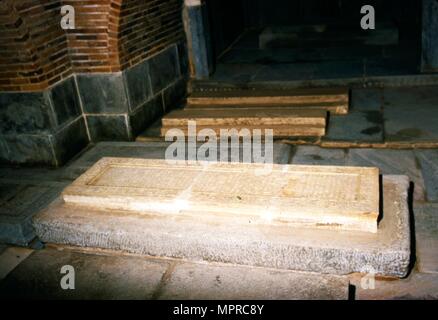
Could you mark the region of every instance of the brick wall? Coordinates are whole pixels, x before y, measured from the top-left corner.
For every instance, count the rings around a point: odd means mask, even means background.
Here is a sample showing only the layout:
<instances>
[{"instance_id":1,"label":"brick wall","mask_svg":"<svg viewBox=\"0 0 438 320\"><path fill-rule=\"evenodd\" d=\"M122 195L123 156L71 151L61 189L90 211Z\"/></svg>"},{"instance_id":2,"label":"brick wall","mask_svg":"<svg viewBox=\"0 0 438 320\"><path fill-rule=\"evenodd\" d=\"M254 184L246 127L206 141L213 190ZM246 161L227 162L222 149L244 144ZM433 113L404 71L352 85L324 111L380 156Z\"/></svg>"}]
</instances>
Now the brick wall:
<instances>
[{"instance_id":1,"label":"brick wall","mask_svg":"<svg viewBox=\"0 0 438 320\"><path fill-rule=\"evenodd\" d=\"M101 0L62 0L63 5L70 5L75 8L76 18L76 29L72 30L67 30L67 35L69 51L69 55L74 72L84 73L101 72L113 72L120 71L119 55L118 50L118 33L119 27L118 23L120 13L121 1Z\"/></svg>"},{"instance_id":2,"label":"brick wall","mask_svg":"<svg viewBox=\"0 0 438 320\"><path fill-rule=\"evenodd\" d=\"M162 50L172 44L181 41L184 36L182 21L181 17L182 9L182 1L178 0L155 0L151 1L137 0L131 0L123 3L121 10L119 25L120 29L118 40L118 45L120 56L120 64L122 69L132 66Z\"/></svg>"},{"instance_id":3,"label":"brick wall","mask_svg":"<svg viewBox=\"0 0 438 320\"><path fill-rule=\"evenodd\" d=\"M177 0L28 0L1 0L0 8L0 91L40 91L68 77L73 73L88 73L117 72L137 64L160 51L184 38L181 15L182 1ZM76 11L76 29L64 31L60 26L60 5L72 5Z\"/></svg>"},{"instance_id":4,"label":"brick wall","mask_svg":"<svg viewBox=\"0 0 438 320\"><path fill-rule=\"evenodd\" d=\"M71 67L68 55L67 40L65 33L59 26L60 0L37 1L33 0L2 0L0 4L0 91L39 91L71 75Z\"/></svg>"}]
</instances>

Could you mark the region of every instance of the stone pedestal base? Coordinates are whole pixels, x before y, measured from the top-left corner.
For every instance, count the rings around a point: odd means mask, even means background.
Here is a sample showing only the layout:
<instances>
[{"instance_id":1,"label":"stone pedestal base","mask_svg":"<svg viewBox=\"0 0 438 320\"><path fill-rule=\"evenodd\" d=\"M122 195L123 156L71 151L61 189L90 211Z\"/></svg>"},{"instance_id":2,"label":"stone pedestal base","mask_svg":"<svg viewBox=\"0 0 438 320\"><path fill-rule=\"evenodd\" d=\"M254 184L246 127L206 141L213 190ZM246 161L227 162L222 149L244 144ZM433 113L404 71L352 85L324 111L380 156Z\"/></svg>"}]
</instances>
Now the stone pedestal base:
<instances>
[{"instance_id":1,"label":"stone pedestal base","mask_svg":"<svg viewBox=\"0 0 438 320\"><path fill-rule=\"evenodd\" d=\"M272 225L232 224L218 217L215 222L177 216L160 216L112 210L98 210L64 204L61 199L56 200L50 207L35 217L33 223L37 234L42 241L76 246L104 248L154 256L164 256L199 261L218 262L335 274L347 274L355 272L373 273L385 276L403 277L407 275L410 261L411 250L408 199L409 179L404 176L383 176L383 216L377 233L299 228Z\"/></svg>"}]
</instances>

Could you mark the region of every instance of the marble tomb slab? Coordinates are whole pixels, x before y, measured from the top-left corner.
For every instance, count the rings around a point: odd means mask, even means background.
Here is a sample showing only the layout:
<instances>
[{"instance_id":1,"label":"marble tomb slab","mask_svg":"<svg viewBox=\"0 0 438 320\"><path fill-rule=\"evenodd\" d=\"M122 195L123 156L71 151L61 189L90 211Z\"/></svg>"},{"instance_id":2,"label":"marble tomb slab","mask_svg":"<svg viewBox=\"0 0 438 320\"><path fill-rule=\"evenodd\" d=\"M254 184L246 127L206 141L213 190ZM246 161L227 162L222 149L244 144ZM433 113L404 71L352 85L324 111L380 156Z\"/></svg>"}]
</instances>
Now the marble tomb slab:
<instances>
[{"instance_id":1,"label":"marble tomb slab","mask_svg":"<svg viewBox=\"0 0 438 320\"><path fill-rule=\"evenodd\" d=\"M150 212L174 216L202 217L212 221L218 216L226 217L232 221L250 221L255 224L280 224L335 229L356 230L376 233L379 213L379 170L375 168L280 165L271 165L267 167L261 164L225 163L194 164L183 161L167 162L163 160L141 159L104 158L64 190L62 197L67 204L89 206L97 209L142 212Z\"/></svg>"}]
</instances>

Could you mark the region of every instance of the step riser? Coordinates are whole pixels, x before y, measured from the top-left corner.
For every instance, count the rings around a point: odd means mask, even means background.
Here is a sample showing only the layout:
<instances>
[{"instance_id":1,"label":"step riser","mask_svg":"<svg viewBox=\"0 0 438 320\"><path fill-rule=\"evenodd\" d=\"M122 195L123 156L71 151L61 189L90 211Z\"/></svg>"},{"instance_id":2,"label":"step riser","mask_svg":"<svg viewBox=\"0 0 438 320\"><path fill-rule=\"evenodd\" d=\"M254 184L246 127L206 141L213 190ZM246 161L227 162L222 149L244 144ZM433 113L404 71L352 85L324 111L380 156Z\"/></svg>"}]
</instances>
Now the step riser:
<instances>
[{"instance_id":1,"label":"step riser","mask_svg":"<svg viewBox=\"0 0 438 320\"><path fill-rule=\"evenodd\" d=\"M289 104L282 105L266 104L257 104L259 105L245 104L235 105L231 104L227 105L209 104L187 104L185 108L187 110L229 110L235 110L235 109L252 111L257 110L262 110L281 109L284 111L305 110L310 111L324 111L329 112L340 115L348 113L348 104L342 103L330 103L326 104L299 104L295 105Z\"/></svg>"},{"instance_id":2,"label":"step riser","mask_svg":"<svg viewBox=\"0 0 438 320\"><path fill-rule=\"evenodd\" d=\"M280 105L289 104L293 105L300 104L308 104L331 103L348 103L348 97L342 95L337 96L310 97L306 96L267 96L245 97L246 96L238 97L188 97L188 104L215 104L219 105L223 104L227 105L232 104L236 105L243 104L262 105L277 104L282 104Z\"/></svg>"},{"instance_id":3,"label":"step riser","mask_svg":"<svg viewBox=\"0 0 438 320\"><path fill-rule=\"evenodd\" d=\"M330 111L337 114L347 114L349 107L349 92L348 88L341 88L336 88L299 89L289 90L274 90L270 89L262 90L246 90L242 89L230 90L215 90L195 91L188 97L187 108L232 107L258 107L269 108L276 107L299 108L309 108Z\"/></svg>"},{"instance_id":4,"label":"step riser","mask_svg":"<svg viewBox=\"0 0 438 320\"><path fill-rule=\"evenodd\" d=\"M213 131L217 136L221 136L221 130L230 130L235 129L240 132L243 129L248 129L252 134L256 130L261 130L261 135L265 134L265 130L269 129L273 130L273 135L275 138L284 137L321 137L326 134L326 130L325 126L308 126L278 127L273 126L267 127L233 127L227 127L223 126L219 127L208 127L196 126L196 135L199 136L202 130L208 129ZM176 129L182 131L185 136L189 136L189 131L187 127L175 127L169 128L165 127L161 128L161 136L165 137L169 130Z\"/></svg>"},{"instance_id":5,"label":"step riser","mask_svg":"<svg viewBox=\"0 0 438 320\"><path fill-rule=\"evenodd\" d=\"M242 127L246 126L253 127L259 125L261 122L265 128L267 126L296 125L323 126L326 124L325 118L316 117L318 118L288 118L284 119L280 118L274 118L270 119L262 118L259 119L249 118L229 119L225 118L220 119L204 118L171 119L163 119L162 123L164 127L181 127L188 126L190 122L195 122L197 125L205 127L208 126L223 126L227 127L234 126Z\"/></svg>"},{"instance_id":6,"label":"step riser","mask_svg":"<svg viewBox=\"0 0 438 320\"><path fill-rule=\"evenodd\" d=\"M253 107L255 106L269 108L283 106L289 108L305 108L330 111L339 114L344 114L348 113L348 98L342 97L316 98L302 97L300 100L295 97L249 97L227 98L199 98L189 97L187 101L187 108L205 108L224 107L226 106L233 107L237 106L242 107L249 106ZM328 104L334 104L332 105L326 105Z\"/></svg>"},{"instance_id":7,"label":"step riser","mask_svg":"<svg viewBox=\"0 0 438 320\"><path fill-rule=\"evenodd\" d=\"M323 136L325 133L327 112L320 110L287 109L275 108L267 109L263 110L259 109L228 109L192 109L176 110L165 116L162 120L161 136L165 136L168 130L175 128L183 131L185 135L193 135L192 131L196 131L197 135L201 130L210 129L214 131L216 135L220 135L222 128L227 130L234 129L240 131L245 128L251 130L258 129L263 130L272 128L274 137L303 136ZM197 128L189 128L189 122L194 122Z\"/></svg>"}]
</instances>

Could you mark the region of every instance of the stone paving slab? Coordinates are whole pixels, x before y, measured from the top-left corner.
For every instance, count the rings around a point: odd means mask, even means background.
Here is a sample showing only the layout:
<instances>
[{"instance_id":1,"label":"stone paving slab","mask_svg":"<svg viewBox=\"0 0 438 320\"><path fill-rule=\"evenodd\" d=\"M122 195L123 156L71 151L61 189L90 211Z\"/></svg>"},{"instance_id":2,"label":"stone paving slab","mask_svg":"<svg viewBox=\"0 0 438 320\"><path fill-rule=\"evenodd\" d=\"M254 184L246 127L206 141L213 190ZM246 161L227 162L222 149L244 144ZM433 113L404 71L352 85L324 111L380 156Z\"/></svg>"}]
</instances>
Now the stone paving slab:
<instances>
[{"instance_id":1,"label":"stone paving slab","mask_svg":"<svg viewBox=\"0 0 438 320\"><path fill-rule=\"evenodd\" d=\"M365 77L380 77L401 76L409 74L415 74L418 72L417 68L418 64L417 57L408 56L402 57L397 57L394 56L390 57L383 57L367 59L363 67L366 69ZM407 50L404 48L399 48L400 51Z\"/></svg>"},{"instance_id":2,"label":"stone paving slab","mask_svg":"<svg viewBox=\"0 0 438 320\"><path fill-rule=\"evenodd\" d=\"M347 277L246 267L222 264L198 264L169 259L163 259L125 254L121 255L113 252L85 251L62 247L60 248L49 248L35 252L15 268L0 284L0 297L12 299L169 299L231 299L235 300L248 299L349 299L349 281ZM75 290L62 290L59 284L63 275L59 272L64 265L71 265L75 271Z\"/></svg>"},{"instance_id":3,"label":"stone paving slab","mask_svg":"<svg viewBox=\"0 0 438 320\"><path fill-rule=\"evenodd\" d=\"M384 107L385 129L385 137L387 141L400 141L405 143L409 143L421 141L438 141L438 115L437 111L438 101L438 87L434 86L425 87L411 88L384 88Z\"/></svg>"},{"instance_id":4,"label":"stone paving slab","mask_svg":"<svg viewBox=\"0 0 438 320\"><path fill-rule=\"evenodd\" d=\"M405 279L395 280L381 279L377 278L374 285L374 289L364 289L361 285L361 280L364 275L355 275L350 277L351 284L355 286L355 299L358 300L438 300L438 275L413 272Z\"/></svg>"},{"instance_id":5,"label":"stone paving slab","mask_svg":"<svg viewBox=\"0 0 438 320\"><path fill-rule=\"evenodd\" d=\"M383 103L383 94L382 89L378 88L371 88L367 89L351 89L351 111L380 111Z\"/></svg>"},{"instance_id":6,"label":"stone paving slab","mask_svg":"<svg viewBox=\"0 0 438 320\"><path fill-rule=\"evenodd\" d=\"M414 152L409 150L397 150L375 149L349 149L348 165L355 166L367 166L380 168L381 174L402 175L407 175L414 184L414 196L416 200L424 200L425 196L425 190L423 177L417 161Z\"/></svg>"},{"instance_id":7,"label":"stone paving slab","mask_svg":"<svg viewBox=\"0 0 438 320\"><path fill-rule=\"evenodd\" d=\"M128 256L110 256L77 252L68 250L60 251L52 249L45 249L34 253L11 272L0 284L0 298L17 299L60 299L64 300L77 299L151 299L159 286L162 278L169 265L166 260L146 259L142 257ZM75 272L75 290L63 290L60 285L63 274L59 273L64 265L69 265L73 267Z\"/></svg>"},{"instance_id":8,"label":"stone paving slab","mask_svg":"<svg viewBox=\"0 0 438 320\"><path fill-rule=\"evenodd\" d=\"M422 142L386 142L386 141L378 143L355 141L356 142L323 140L315 141L304 141L300 143L296 143L293 139L290 138L285 141L290 144L311 145L316 145L320 146L324 148L358 148L367 149L371 148L378 149L401 150L428 149L438 149L438 141Z\"/></svg>"},{"instance_id":9,"label":"stone paving slab","mask_svg":"<svg viewBox=\"0 0 438 320\"><path fill-rule=\"evenodd\" d=\"M151 159L165 159L165 155L166 149L172 144L169 142L100 142L88 151L86 152L69 166L65 170L64 177L77 179L76 178L87 170L95 163L103 157L119 157L128 158ZM274 143L273 150L273 163L282 164L288 164L292 147L286 144ZM239 151L240 157L240 161L243 161L242 145L240 145ZM200 143L197 148L197 151L199 149Z\"/></svg>"},{"instance_id":10,"label":"stone paving slab","mask_svg":"<svg viewBox=\"0 0 438 320\"><path fill-rule=\"evenodd\" d=\"M38 168L26 168L4 167L0 167L0 180L5 181L5 180L14 181L22 181L24 182L29 181L34 184L38 183L42 184L47 183L53 184L60 183L68 183L69 179L65 179L63 176L63 168L52 169Z\"/></svg>"},{"instance_id":11,"label":"stone paving slab","mask_svg":"<svg viewBox=\"0 0 438 320\"><path fill-rule=\"evenodd\" d=\"M426 195L428 201L438 202L438 150L416 150L415 153L419 162L424 180L426 188Z\"/></svg>"},{"instance_id":12,"label":"stone paving slab","mask_svg":"<svg viewBox=\"0 0 438 320\"><path fill-rule=\"evenodd\" d=\"M438 204L422 203L415 203L414 209L416 244L417 265L420 272L427 273L438 273Z\"/></svg>"},{"instance_id":13,"label":"stone paving slab","mask_svg":"<svg viewBox=\"0 0 438 320\"><path fill-rule=\"evenodd\" d=\"M401 150L371 149L367 148L351 149L322 148L317 146L296 146L291 163L295 164L322 165L341 165L378 167L383 174L406 174L415 183L415 200L424 200L426 196L428 201L438 201L438 150Z\"/></svg>"},{"instance_id":14,"label":"stone paving slab","mask_svg":"<svg viewBox=\"0 0 438 320\"><path fill-rule=\"evenodd\" d=\"M219 217L215 223L207 222L200 218L195 220L182 217L165 217L116 211L97 211L64 205L59 199L34 219L34 226L41 241L85 247L90 247L123 250L141 254L156 255L200 261L219 262L297 270L341 274L361 271L365 263L374 268L378 274L402 277L407 274L410 261L410 237L409 214L407 200L408 178L401 176L385 176L383 180L383 216L376 234L368 233L258 225L226 224Z\"/></svg>"},{"instance_id":15,"label":"stone paving slab","mask_svg":"<svg viewBox=\"0 0 438 320\"><path fill-rule=\"evenodd\" d=\"M2 280L15 268L30 255L33 253L33 250L27 248L19 247L6 247L3 252L0 249L0 281Z\"/></svg>"},{"instance_id":16,"label":"stone paving slab","mask_svg":"<svg viewBox=\"0 0 438 320\"><path fill-rule=\"evenodd\" d=\"M292 164L309 165L321 165L340 166L344 166L347 164L348 154L348 149L331 149L321 148L317 146L299 146L295 148L295 151L291 162Z\"/></svg>"},{"instance_id":17,"label":"stone paving slab","mask_svg":"<svg viewBox=\"0 0 438 320\"><path fill-rule=\"evenodd\" d=\"M335 141L358 142L356 141L365 142L383 142L383 119L380 111L351 111L349 114L341 116L332 115L329 120L327 134L322 139L322 141Z\"/></svg>"},{"instance_id":18,"label":"stone paving slab","mask_svg":"<svg viewBox=\"0 0 438 320\"><path fill-rule=\"evenodd\" d=\"M55 199L67 185L71 183L72 179L65 179L63 169L29 168L14 168L2 167L0 170L0 242L18 245L27 245L35 236L31 223L31 217Z\"/></svg>"},{"instance_id":19,"label":"stone paving slab","mask_svg":"<svg viewBox=\"0 0 438 320\"><path fill-rule=\"evenodd\" d=\"M145 143L139 142L100 142L87 151L65 169L65 176L69 177L76 178L88 169L95 163L104 157L120 157L135 158L158 159L164 159L165 155L165 151L170 144L166 142L149 142Z\"/></svg>"},{"instance_id":20,"label":"stone paving slab","mask_svg":"<svg viewBox=\"0 0 438 320\"><path fill-rule=\"evenodd\" d=\"M63 188L67 186L68 182L63 183L59 183L43 181L28 181L24 182L19 180L2 178L0 182L0 243L6 243L20 245L27 245L35 236L31 221L32 217L42 209L49 205L53 200L59 196Z\"/></svg>"},{"instance_id":21,"label":"stone paving slab","mask_svg":"<svg viewBox=\"0 0 438 320\"><path fill-rule=\"evenodd\" d=\"M221 63L227 64L238 63L280 63L303 62L305 61L310 62L317 60L324 61L328 61L339 60L339 56L347 56L349 60L363 60L364 52L373 57L381 57L383 49L380 47L368 47L364 48L347 46L342 46L338 47L312 48L302 48L288 49L282 48L281 50L275 49L267 49L263 50L258 48L241 48L233 47L221 57Z\"/></svg>"},{"instance_id":22,"label":"stone paving slab","mask_svg":"<svg viewBox=\"0 0 438 320\"><path fill-rule=\"evenodd\" d=\"M158 298L168 300L188 299L195 300L280 300L347 300L349 296L349 283L347 277L297 272L272 270L272 269L255 268L218 264L203 264L183 263L177 265L166 283L163 287Z\"/></svg>"}]
</instances>

